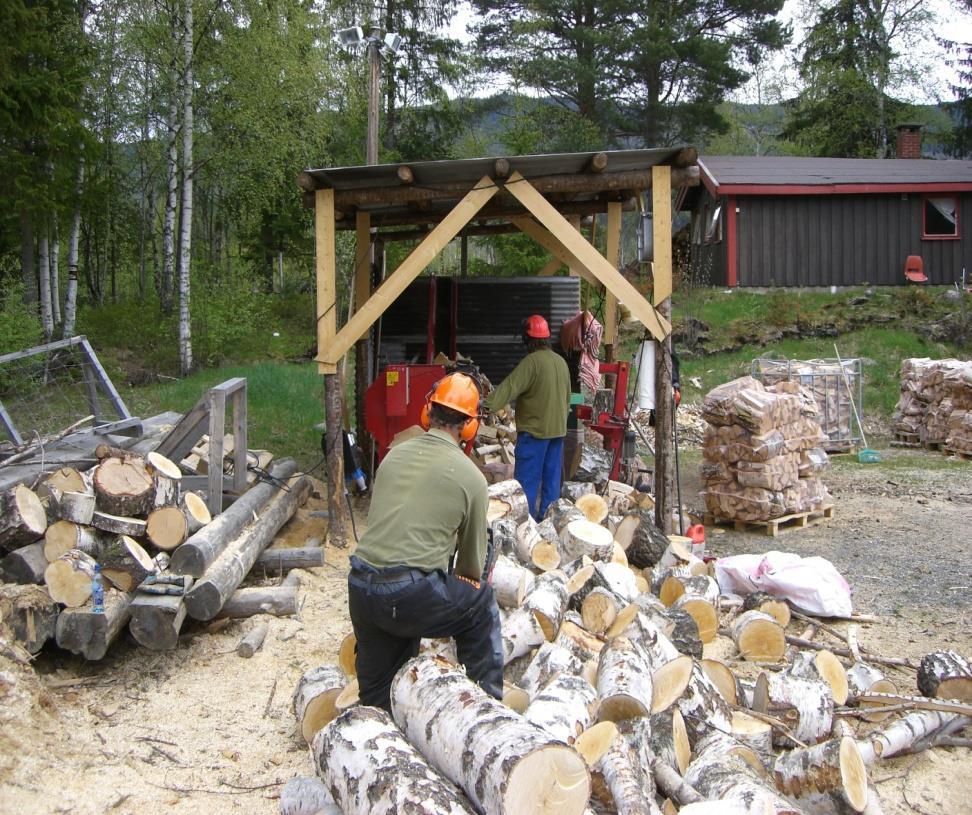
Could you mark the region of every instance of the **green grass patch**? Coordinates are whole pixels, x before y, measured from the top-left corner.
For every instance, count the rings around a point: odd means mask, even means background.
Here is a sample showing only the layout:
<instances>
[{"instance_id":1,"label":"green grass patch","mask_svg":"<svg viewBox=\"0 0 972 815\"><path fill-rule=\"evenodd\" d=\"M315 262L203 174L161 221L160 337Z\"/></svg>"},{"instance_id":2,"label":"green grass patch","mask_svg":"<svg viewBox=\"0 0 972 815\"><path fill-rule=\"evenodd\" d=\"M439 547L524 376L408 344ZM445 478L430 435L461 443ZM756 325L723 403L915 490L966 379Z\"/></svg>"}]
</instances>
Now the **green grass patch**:
<instances>
[{"instance_id":1,"label":"green grass patch","mask_svg":"<svg viewBox=\"0 0 972 815\"><path fill-rule=\"evenodd\" d=\"M185 379L149 386L127 389L123 396L133 414L145 417L169 410L183 412L191 408L209 388L233 377L245 377L247 381L248 425L248 446L252 449L269 449L278 458L287 456L295 458L301 467L309 468L320 460L320 434L313 426L323 420L323 380L313 363L292 364L286 363L260 362L254 364L225 366L196 373Z\"/></svg>"}]
</instances>

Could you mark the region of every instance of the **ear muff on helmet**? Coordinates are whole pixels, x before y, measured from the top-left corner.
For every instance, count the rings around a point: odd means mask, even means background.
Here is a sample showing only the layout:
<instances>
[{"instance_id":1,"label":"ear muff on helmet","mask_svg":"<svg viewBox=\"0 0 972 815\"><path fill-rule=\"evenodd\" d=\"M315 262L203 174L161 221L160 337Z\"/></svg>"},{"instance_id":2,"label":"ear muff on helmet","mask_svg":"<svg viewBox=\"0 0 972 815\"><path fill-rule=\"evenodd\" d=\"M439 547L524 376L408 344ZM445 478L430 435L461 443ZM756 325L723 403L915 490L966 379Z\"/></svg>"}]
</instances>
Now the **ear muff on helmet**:
<instances>
[{"instance_id":1,"label":"ear muff on helmet","mask_svg":"<svg viewBox=\"0 0 972 815\"><path fill-rule=\"evenodd\" d=\"M426 401L420 412L419 423L423 430L429 431L430 425L430 402Z\"/></svg>"},{"instance_id":2,"label":"ear muff on helmet","mask_svg":"<svg viewBox=\"0 0 972 815\"><path fill-rule=\"evenodd\" d=\"M462 427L460 434L460 439L465 442L472 440L476 435L481 422L478 417L472 417Z\"/></svg>"}]
</instances>

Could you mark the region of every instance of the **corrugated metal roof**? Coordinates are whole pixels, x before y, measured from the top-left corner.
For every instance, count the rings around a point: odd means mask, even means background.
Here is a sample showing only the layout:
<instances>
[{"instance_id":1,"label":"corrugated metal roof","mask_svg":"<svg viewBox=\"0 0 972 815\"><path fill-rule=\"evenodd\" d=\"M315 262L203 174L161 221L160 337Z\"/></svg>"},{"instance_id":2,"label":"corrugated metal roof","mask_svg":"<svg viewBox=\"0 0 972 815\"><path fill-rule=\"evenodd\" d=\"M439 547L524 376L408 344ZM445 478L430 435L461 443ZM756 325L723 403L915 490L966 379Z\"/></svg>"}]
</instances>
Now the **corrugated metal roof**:
<instances>
[{"instance_id":1,"label":"corrugated metal roof","mask_svg":"<svg viewBox=\"0 0 972 815\"><path fill-rule=\"evenodd\" d=\"M908 159L856 159L801 157L706 156L699 159L703 183L713 180L719 187L734 185L799 185L803 186L864 184L877 185L972 183L972 161Z\"/></svg>"},{"instance_id":2,"label":"corrugated metal roof","mask_svg":"<svg viewBox=\"0 0 972 815\"><path fill-rule=\"evenodd\" d=\"M398 168L404 164L410 168L414 176L413 186L458 182L473 183L485 175L492 175L498 156L468 159L428 161L315 169L307 171L319 184L339 191L357 189L404 186L397 174ZM597 152L584 152L501 157L508 160L511 172L518 171L527 179L549 175L584 173ZM603 151L609 160L605 172L619 172L645 169L657 165L673 163L682 147L611 151Z\"/></svg>"}]
</instances>

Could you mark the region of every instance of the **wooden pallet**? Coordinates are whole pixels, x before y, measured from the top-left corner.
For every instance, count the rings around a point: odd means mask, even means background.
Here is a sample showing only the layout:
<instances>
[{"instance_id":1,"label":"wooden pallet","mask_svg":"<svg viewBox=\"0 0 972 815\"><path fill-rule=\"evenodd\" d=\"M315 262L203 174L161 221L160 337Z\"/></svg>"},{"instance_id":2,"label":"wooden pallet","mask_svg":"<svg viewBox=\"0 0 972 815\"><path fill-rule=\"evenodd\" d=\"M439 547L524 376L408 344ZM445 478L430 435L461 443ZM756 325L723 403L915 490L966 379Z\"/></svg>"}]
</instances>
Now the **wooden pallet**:
<instances>
[{"instance_id":1,"label":"wooden pallet","mask_svg":"<svg viewBox=\"0 0 972 815\"><path fill-rule=\"evenodd\" d=\"M941 449L943 454L946 456L954 456L963 461L972 461L972 454L962 451L947 448L943 446Z\"/></svg>"},{"instance_id":2,"label":"wooden pallet","mask_svg":"<svg viewBox=\"0 0 972 815\"><path fill-rule=\"evenodd\" d=\"M923 446L927 449L937 451L944 449L944 443L940 441L924 441Z\"/></svg>"},{"instance_id":3,"label":"wooden pallet","mask_svg":"<svg viewBox=\"0 0 972 815\"><path fill-rule=\"evenodd\" d=\"M894 432L893 439L889 445L893 447L914 448L918 448L922 446L917 433Z\"/></svg>"},{"instance_id":4,"label":"wooden pallet","mask_svg":"<svg viewBox=\"0 0 972 815\"><path fill-rule=\"evenodd\" d=\"M793 514L765 521L747 521L716 518L708 513L704 517L705 526L731 526L737 531L742 532L760 530L770 537L775 537L786 532L815 525L823 521L834 517L834 505L828 505L819 510Z\"/></svg>"}]
</instances>

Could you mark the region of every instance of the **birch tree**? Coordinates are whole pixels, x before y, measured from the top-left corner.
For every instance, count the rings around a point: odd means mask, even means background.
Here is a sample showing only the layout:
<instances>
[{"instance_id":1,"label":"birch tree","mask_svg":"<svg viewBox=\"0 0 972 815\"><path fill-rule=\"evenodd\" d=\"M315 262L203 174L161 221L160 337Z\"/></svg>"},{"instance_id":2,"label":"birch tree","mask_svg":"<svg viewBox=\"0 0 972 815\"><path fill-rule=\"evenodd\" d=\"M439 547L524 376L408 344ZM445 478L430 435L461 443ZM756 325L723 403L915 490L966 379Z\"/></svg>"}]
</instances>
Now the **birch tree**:
<instances>
[{"instance_id":1,"label":"birch tree","mask_svg":"<svg viewBox=\"0 0 972 815\"><path fill-rule=\"evenodd\" d=\"M193 185L193 59L194 53L192 0L185 0L183 8L183 21L182 40L184 61L181 85L183 93L182 104L182 188L181 213L179 283L179 352L181 373L184 377L191 372L193 359L192 354L190 308L191 239L192 235Z\"/></svg>"}]
</instances>

